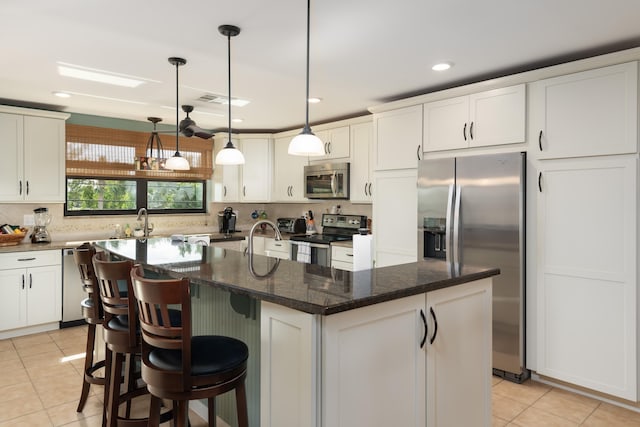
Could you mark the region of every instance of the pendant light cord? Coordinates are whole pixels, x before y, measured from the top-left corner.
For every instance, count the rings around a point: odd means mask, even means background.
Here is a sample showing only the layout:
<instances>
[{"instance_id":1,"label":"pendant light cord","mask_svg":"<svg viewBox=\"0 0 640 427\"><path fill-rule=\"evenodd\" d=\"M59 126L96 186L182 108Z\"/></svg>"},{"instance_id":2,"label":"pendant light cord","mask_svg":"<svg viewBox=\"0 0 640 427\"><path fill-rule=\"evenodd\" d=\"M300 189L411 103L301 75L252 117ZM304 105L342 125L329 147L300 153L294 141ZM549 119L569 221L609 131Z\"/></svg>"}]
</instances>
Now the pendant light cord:
<instances>
[{"instance_id":1,"label":"pendant light cord","mask_svg":"<svg viewBox=\"0 0 640 427\"><path fill-rule=\"evenodd\" d=\"M231 38L231 34L229 33L227 34L228 42L228 144L226 145L230 146L232 145L231 132L231 41L230 43Z\"/></svg>"},{"instance_id":2,"label":"pendant light cord","mask_svg":"<svg viewBox=\"0 0 640 427\"><path fill-rule=\"evenodd\" d=\"M309 125L309 79L309 71L310 67L309 65L310 36L310 0L307 0L307 24L306 47L306 95L305 104L306 112L304 133L308 132L309 134L311 131Z\"/></svg>"},{"instance_id":3,"label":"pendant light cord","mask_svg":"<svg viewBox=\"0 0 640 427\"><path fill-rule=\"evenodd\" d=\"M176 117L176 154L179 154L179 78L178 76L180 63L176 61Z\"/></svg>"}]
</instances>

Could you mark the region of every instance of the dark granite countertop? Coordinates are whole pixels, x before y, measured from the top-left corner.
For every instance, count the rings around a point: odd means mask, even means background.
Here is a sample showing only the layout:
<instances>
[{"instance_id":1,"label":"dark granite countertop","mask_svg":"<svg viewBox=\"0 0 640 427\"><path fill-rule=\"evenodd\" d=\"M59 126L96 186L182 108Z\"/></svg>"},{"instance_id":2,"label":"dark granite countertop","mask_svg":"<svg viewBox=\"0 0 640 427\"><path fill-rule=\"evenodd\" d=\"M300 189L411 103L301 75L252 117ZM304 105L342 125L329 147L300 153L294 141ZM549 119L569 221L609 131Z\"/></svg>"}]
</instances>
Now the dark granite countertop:
<instances>
[{"instance_id":1,"label":"dark granite countertop","mask_svg":"<svg viewBox=\"0 0 640 427\"><path fill-rule=\"evenodd\" d=\"M150 270L176 277L188 277L192 283L217 287L238 294L274 303L308 313L327 315L481 279L499 274L499 269L466 267L462 275L452 274L444 261L432 260L356 272L335 269L256 255L250 257L240 252L213 246L202 246L183 243L173 243L167 238L151 238L145 241L133 239L97 241L96 245L118 256L133 260Z\"/></svg>"}]
</instances>

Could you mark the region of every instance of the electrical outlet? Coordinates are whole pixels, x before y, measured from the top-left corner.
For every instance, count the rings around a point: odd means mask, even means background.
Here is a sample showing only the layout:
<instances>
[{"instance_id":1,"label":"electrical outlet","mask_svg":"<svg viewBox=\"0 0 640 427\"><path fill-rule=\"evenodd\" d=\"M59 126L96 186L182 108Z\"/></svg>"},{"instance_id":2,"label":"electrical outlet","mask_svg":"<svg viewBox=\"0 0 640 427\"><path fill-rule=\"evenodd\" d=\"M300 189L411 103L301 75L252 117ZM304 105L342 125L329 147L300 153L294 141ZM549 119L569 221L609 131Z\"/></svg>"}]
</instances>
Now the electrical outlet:
<instances>
[{"instance_id":1,"label":"electrical outlet","mask_svg":"<svg viewBox=\"0 0 640 427\"><path fill-rule=\"evenodd\" d=\"M27 214L23 215L23 225L26 226L33 226L35 225L34 216L33 214Z\"/></svg>"}]
</instances>

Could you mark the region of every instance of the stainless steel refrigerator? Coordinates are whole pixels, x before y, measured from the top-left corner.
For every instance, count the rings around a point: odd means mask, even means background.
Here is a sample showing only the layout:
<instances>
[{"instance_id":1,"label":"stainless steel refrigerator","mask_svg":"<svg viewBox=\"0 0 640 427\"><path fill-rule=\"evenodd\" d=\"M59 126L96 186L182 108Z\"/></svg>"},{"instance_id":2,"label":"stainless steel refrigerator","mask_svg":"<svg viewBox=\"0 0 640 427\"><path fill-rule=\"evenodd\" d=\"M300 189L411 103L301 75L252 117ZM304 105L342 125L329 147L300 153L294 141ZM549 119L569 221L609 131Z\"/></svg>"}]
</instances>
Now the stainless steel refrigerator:
<instances>
[{"instance_id":1,"label":"stainless steel refrigerator","mask_svg":"<svg viewBox=\"0 0 640 427\"><path fill-rule=\"evenodd\" d=\"M437 159L420 160L418 174L418 252L422 258L440 258L447 261L452 273L463 272L467 266L498 267L502 274L493 278L493 373L515 382L521 382L530 376L525 367L524 311L525 281L525 153L511 153Z\"/></svg>"}]
</instances>

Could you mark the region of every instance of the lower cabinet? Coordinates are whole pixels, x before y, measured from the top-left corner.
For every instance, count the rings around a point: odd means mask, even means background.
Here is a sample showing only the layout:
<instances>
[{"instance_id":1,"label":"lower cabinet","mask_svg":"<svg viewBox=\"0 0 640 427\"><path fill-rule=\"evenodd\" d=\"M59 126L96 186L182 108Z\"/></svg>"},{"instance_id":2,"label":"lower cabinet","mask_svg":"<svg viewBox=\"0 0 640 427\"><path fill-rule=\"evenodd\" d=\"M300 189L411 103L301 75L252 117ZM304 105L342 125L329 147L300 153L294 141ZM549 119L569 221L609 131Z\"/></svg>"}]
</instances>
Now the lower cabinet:
<instances>
[{"instance_id":1,"label":"lower cabinet","mask_svg":"<svg viewBox=\"0 0 640 427\"><path fill-rule=\"evenodd\" d=\"M61 318L62 283L61 260L61 252L57 250L45 251L15 252L0 254L0 338L4 338L21 335L20 328L24 328L54 323L56 327Z\"/></svg>"},{"instance_id":2,"label":"lower cabinet","mask_svg":"<svg viewBox=\"0 0 640 427\"><path fill-rule=\"evenodd\" d=\"M297 426L338 427L346 426L491 426L491 359L492 349L491 278L326 316L312 315L264 302L261 309L261 426Z\"/></svg>"},{"instance_id":3,"label":"lower cabinet","mask_svg":"<svg viewBox=\"0 0 640 427\"><path fill-rule=\"evenodd\" d=\"M633 401L638 401L638 381L637 264L638 260L637 197L637 155L629 155L540 161L537 189L537 265L537 373L552 378Z\"/></svg>"},{"instance_id":4,"label":"lower cabinet","mask_svg":"<svg viewBox=\"0 0 640 427\"><path fill-rule=\"evenodd\" d=\"M336 246L332 245L331 248L331 267L343 270L353 271L353 257L354 255L353 248L351 247Z\"/></svg>"}]
</instances>

